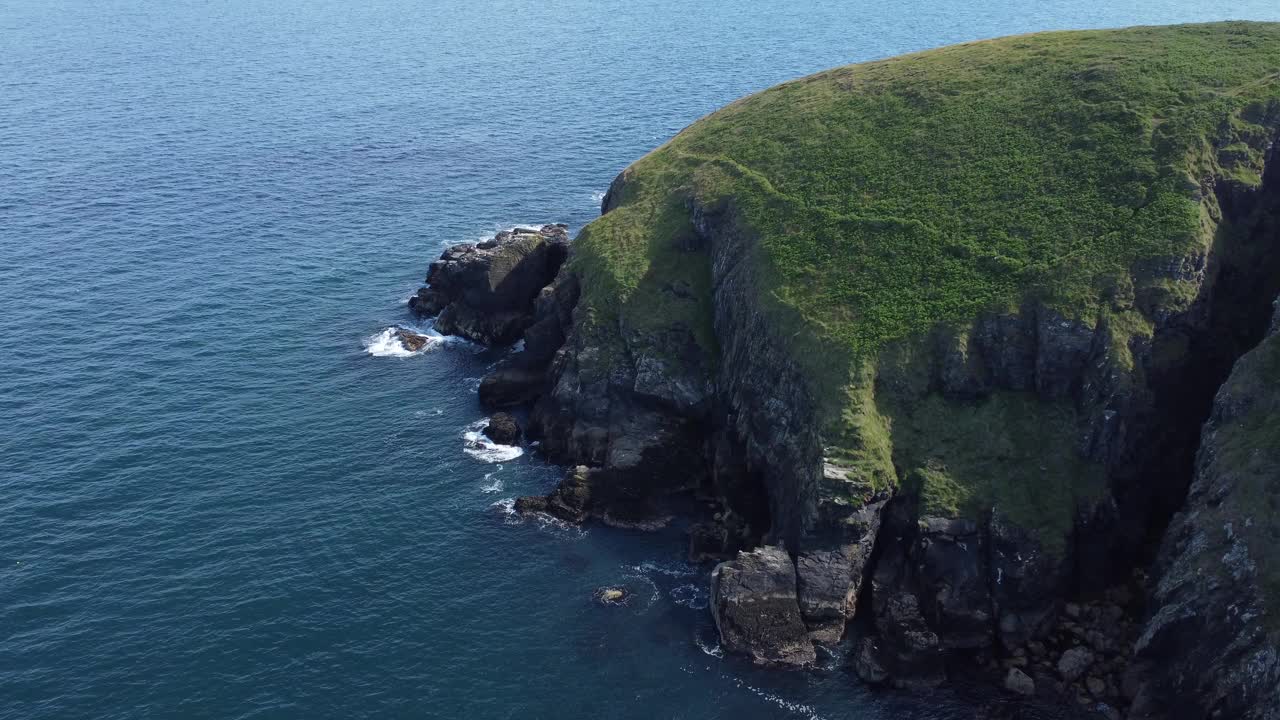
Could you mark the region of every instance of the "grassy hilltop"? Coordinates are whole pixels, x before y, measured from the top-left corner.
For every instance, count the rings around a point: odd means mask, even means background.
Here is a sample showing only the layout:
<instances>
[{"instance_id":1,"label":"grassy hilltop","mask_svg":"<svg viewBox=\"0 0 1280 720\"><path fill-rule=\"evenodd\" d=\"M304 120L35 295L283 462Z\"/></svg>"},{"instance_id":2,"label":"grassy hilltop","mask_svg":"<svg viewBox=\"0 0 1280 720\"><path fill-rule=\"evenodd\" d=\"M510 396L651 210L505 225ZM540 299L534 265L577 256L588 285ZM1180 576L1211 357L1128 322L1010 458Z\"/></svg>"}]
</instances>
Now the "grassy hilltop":
<instances>
[{"instance_id":1,"label":"grassy hilltop","mask_svg":"<svg viewBox=\"0 0 1280 720\"><path fill-rule=\"evenodd\" d=\"M1099 479L1070 451L1074 409L1018 393L1001 393L975 406L958 405L933 396L922 403L874 390L890 375L909 387L917 370L913 349L940 326L962 333L982 313L1015 313L1032 300L1083 323L1110 327L1116 366L1133 368L1129 340L1152 332L1154 315L1186 309L1198 286L1151 269L1205 250L1214 241L1218 202L1201 184L1209 176L1244 187L1258 186L1264 150L1275 130L1262 127L1280 106L1280 23L1224 23L1156 28L1048 33L976 42L832 70L759 92L702 119L629 168L613 209L580 233L573 262L583 279L581 315L588 330L608 337L621 321L631 328L677 323L693 329L700 344L714 357L709 263L681 248L693 233L688 207L728 207L755 238L760 310L796 344L793 351L823 403L824 441L869 485L915 482L931 511L956 514L998 503L1023 524L1060 530L1069 526L1073 497L1098 491ZM697 302L677 302L661 287L686 282ZM1032 484L1021 473L1030 462L1043 470Z\"/></svg>"}]
</instances>

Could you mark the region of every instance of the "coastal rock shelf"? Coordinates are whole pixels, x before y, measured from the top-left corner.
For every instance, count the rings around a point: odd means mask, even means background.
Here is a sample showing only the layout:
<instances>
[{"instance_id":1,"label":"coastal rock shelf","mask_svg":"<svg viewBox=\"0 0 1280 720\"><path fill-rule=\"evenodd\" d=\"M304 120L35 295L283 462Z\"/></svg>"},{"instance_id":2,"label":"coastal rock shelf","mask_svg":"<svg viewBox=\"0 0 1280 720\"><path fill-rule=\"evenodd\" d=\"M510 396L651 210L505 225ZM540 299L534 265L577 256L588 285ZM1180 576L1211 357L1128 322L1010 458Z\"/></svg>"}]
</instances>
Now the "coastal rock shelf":
<instances>
[{"instance_id":1,"label":"coastal rock shelf","mask_svg":"<svg viewBox=\"0 0 1280 720\"><path fill-rule=\"evenodd\" d=\"M975 43L829 71L748 97L694 124L623 172L609 188L599 217L573 240L557 225L447 250L412 303L441 329L492 344L524 343L481 381L480 401L487 409L527 409L527 434L550 460L573 467L549 495L518 499L516 510L635 528L657 527L678 512L693 514L689 557L712 562L710 604L726 650L769 666L812 666L818 646L839 643L854 616L865 621L852 666L866 681L916 689L975 674L1027 702L1081 704L1108 716L1276 718L1280 685L1277 550L1280 364L1271 362L1273 304L1280 282L1280 25L1225 23L1034 35Z\"/></svg>"},{"instance_id":2,"label":"coastal rock shelf","mask_svg":"<svg viewBox=\"0 0 1280 720\"><path fill-rule=\"evenodd\" d=\"M568 252L567 225L544 225L539 229L521 228L499 232L493 239L477 244L461 244L448 248L438 261L431 264L426 278L427 286L419 290L408 302L410 308L421 316L436 317L435 328L443 334L461 336L482 344L505 345L515 342L532 321L534 298L556 275Z\"/></svg>"}]
</instances>

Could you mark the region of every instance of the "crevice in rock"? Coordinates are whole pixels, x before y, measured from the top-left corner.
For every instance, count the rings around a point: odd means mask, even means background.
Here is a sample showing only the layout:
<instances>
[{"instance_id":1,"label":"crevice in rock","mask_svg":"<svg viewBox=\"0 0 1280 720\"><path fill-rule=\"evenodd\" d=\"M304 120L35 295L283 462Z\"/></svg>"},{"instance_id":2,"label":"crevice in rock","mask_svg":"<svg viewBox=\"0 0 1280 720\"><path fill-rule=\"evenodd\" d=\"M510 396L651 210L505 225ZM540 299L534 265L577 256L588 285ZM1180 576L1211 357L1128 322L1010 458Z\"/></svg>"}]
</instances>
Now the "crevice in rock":
<instances>
[{"instance_id":1,"label":"crevice in rock","mask_svg":"<svg viewBox=\"0 0 1280 720\"><path fill-rule=\"evenodd\" d=\"M1154 397L1148 433L1135 446L1138 452L1121 477L1113 484L1120 517L1142 519L1133 526L1135 555L1130 565L1149 565L1173 515L1183 506L1191 482L1203 424L1209 418L1214 397L1238 359L1263 340L1272 312L1272 302L1280 290L1280 135L1271 147L1261 187L1249 190L1234 183L1218 181L1212 186L1221 215L1207 271L1212 275L1201 296L1187 313L1156 332L1145 370Z\"/></svg>"}]
</instances>

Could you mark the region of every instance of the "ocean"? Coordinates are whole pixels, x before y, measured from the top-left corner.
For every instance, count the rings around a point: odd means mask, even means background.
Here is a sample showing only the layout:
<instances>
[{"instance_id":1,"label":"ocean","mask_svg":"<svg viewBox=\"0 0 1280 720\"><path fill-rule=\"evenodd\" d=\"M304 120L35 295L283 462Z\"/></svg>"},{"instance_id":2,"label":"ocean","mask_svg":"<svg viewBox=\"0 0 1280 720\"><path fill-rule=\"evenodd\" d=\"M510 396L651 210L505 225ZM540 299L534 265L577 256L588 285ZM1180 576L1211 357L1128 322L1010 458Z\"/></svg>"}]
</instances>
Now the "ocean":
<instances>
[{"instance_id":1,"label":"ocean","mask_svg":"<svg viewBox=\"0 0 1280 720\"><path fill-rule=\"evenodd\" d=\"M688 565L680 528L651 534L516 518L511 498L550 489L562 472L530 450L477 443L479 379L503 354L445 338L412 355L387 340L387 327L416 324L404 304L442 248L518 224L589 223L616 172L696 119L739 96L828 67L973 39L1040 30L1243 18L1280 20L1275 0L1036 0L859 2L482 0L5 0L0 6L0 710L0 720L83 718L967 718L973 712L960 695L874 692L858 684L838 651L812 673L764 672L720 653L706 602L708 568ZM605 585L625 584L635 593L627 606L603 607L591 595Z\"/></svg>"}]
</instances>

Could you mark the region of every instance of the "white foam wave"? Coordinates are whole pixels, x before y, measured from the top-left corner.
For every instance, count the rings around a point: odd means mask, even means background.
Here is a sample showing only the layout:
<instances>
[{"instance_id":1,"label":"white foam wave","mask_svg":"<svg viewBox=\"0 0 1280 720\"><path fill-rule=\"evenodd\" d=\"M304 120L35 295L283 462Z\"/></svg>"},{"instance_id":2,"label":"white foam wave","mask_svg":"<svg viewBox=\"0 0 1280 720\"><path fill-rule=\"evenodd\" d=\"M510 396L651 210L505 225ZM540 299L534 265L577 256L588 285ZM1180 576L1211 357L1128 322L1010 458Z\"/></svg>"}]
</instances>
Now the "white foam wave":
<instances>
[{"instance_id":1,"label":"white foam wave","mask_svg":"<svg viewBox=\"0 0 1280 720\"><path fill-rule=\"evenodd\" d=\"M822 661L819 666L823 671L835 671L844 665L846 654L846 650L845 646L841 646L831 647L823 645L818 645L817 648L820 655L825 654L825 660Z\"/></svg>"},{"instance_id":2,"label":"white foam wave","mask_svg":"<svg viewBox=\"0 0 1280 720\"><path fill-rule=\"evenodd\" d=\"M686 577L698 574L697 568L685 562L674 562L663 564L647 561L637 565L623 567L634 573L649 575L654 574L664 575L670 577Z\"/></svg>"},{"instance_id":3,"label":"white foam wave","mask_svg":"<svg viewBox=\"0 0 1280 720\"><path fill-rule=\"evenodd\" d=\"M645 609L646 610L661 598L661 591L657 583L651 578L645 575L639 574L627 574L622 576L648 585L651 589L651 594Z\"/></svg>"},{"instance_id":4,"label":"white foam wave","mask_svg":"<svg viewBox=\"0 0 1280 720\"><path fill-rule=\"evenodd\" d=\"M699 610L707 608L709 604L709 595L708 590L703 584L691 583L672 588L669 593L674 603L690 608Z\"/></svg>"},{"instance_id":5,"label":"white foam wave","mask_svg":"<svg viewBox=\"0 0 1280 720\"><path fill-rule=\"evenodd\" d=\"M519 525L528 520L534 521L540 530L547 531L561 537L581 539L587 537L588 531L583 527L565 522L544 513L535 513L521 514L515 510L515 498L510 497L498 500L491 504L490 508L502 515L505 525Z\"/></svg>"},{"instance_id":6,"label":"white foam wave","mask_svg":"<svg viewBox=\"0 0 1280 720\"><path fill-rule=\"evenodd\" d=\"M496 469L494 472L486 473L483 479L488 483L481 488L481 492L488 494L500 492L505 487L501 478L493 479L497 472ZM498 470L501 470L502 466L499 466Z\"/></svg>"},{"instance_id":7,"label":"white foam wave","mask_svg":"<svg viewBox=\"0 0 1280 720\"><path fill-rule=\"evenodd\" d=\"M723 658L724 654L723 650L719 643L710 644L706 642L700 637L695 637L695 642L701 651L712 657Z\"/></svg>"},{"instance_id":8,"label":"white foam wave","mask_svg":"<svg viewBox=\"0 0 1280 720\"><path fill-rule=\"evenodd\" d=\"M824 720L822 716L811 706L791 701L769 692L750 685L739 679L735 681L739 687L746 689L763 699L793 714L812 720Z\"/></svg>"},{"instance_id":9,"label":"white foam wave","mask_svg":"<svg viewBox=\"0 0 1280 720\"><path fill-rule=\"evenodd\" d=\"M463 241L475 244L491 240L500 232L512 232L519 230L538 232L544 225L539 224L535 225L525 224L507 224L503 225L494 225L492 229L487 231L482 231L474 236L469 240ZM441 244L441 248L446 248L456 244L453 242L446 241Z\"/></svg>"},{"instance_id":10,"label":"white foam wave","mask_svg":"<svg viewBox=\"0 0 1280 720\"><path fill-rule=\"evenodd\" d=\"M488 419L483 419L468 425L462 436L464 440L464 452L475 459L491 463L501 463L516 459L524 454L524 450L517 446L497 444L483 434L482 430L488 425Z\"/></svg>"},{"instance_id":11,"label":"white foam wave","mask_svg":"<svg viewBox=\"0 0 1280 720\"><path fill-rule=\"evenodd\" d=\"M591 198L593 203L596 207L600 207L607 193L606 191L595 191L591 193Z\"/></svg>"},{"instance_id":12,"label":"white foam wave","mask_svg":"<svg viewBox=\"0 0 1280 720\"><path fill-rule=\"evenodd\" d=\"M407 348L396 335L397 327L388 327L377 334L366 339L365 344L365 349L368 354L377 357L407 357L419 354L435 348L439 345L453 341L453 338L441 335L433 329L415 330L412 331L427 337L427 342L421 349L414 351Z\"/></svg>"},{"instance_id":13,"label":"white foam wave","mask_svg":"<svg viewBox=\"0 0 1280 720\"><path fill-rule=\"evenodd\" d=\"M521 518L515 509L515 498L510 497L501 499L491 504L490 507L495 510L504 517L505 524L519 524Z\"/></svg>"}]
</instances>

